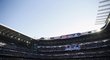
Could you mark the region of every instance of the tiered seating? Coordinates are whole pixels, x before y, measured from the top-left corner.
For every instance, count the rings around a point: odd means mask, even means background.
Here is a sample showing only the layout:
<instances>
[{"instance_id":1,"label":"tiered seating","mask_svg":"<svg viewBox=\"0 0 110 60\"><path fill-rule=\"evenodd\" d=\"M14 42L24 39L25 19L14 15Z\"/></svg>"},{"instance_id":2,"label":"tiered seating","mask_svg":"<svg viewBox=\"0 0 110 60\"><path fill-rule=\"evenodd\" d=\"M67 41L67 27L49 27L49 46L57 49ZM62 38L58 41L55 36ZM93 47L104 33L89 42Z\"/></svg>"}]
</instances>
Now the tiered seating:
<instances>
[{"instance_id":1,"label":"tiered seating","mask_svg":"<svg viewBox=\"0 0 110 60\"><path fill-rule=\"evenodd\" d=\"M91 59L91 58L98 59L107 59L105 58L109 59L110 55L110 36L109 38L110 34L110 23L108 22L103 28L100 32L93 33L85 35L79 37L62 39L47 40L43 39L45 40L36 40L26 36L22 34L12 30L6 27L0 25L0 52L1 50L0 54L0 58L2 56L8 56L20 58L24 58L41 59L45 59L43 60L48 59L46 60L51 59L60 59L58 60L65 59L77 59L75 60L80 59L78 60L82 59L86 60L86 58Z\"/></svg>"},{"instance_id":2,"label":"tiered seating","mask_svg":"<svg viewBox=\"0 0 110 60\"><path fill-rule=\"evenodd\" d=\"M91 34L86 35L74 38L64 39L47 40L40 40L39 39L37 48L38 52L38 57L42 59L60 59L58 60L63 59L74 59L78 60L77 59L81 60L79 59L83 60L82 59L86 60L87 57L88 59L89 60L92 58L93 59L101 59L99 60L103 59L101 60L108 58L106 59L110 59L109 56L110 58L110 36L109 38L110 34L110 30L108 29L110 29L109 25L110 23L107 23L106 27L103 28L102 31ZM77 44L81 47L79 47L80 49L76 50L78 49L67 49L69 45L71 46L73 44Z\"/></svg>"},{"instance_id":3,"label":"tiered seating","mask_svg":"<svg viewBox=\"0 0 110 60\"><path fill-rule=\"evenodd\" d=\"M109 38L110 34L109 29L110 27L109 22L107 26L107 27L102 29L102 31L86 35L84 35L79 37L64 39L47 40L35 40L19 33L5 27L1 26L0 27L0 44L1 42L0 49L0 56L8 56L20 58L26 58L43 59L60 59L58 60L65 59L84 59L86 58L91 59L89 58L101 59L99 58L106 59L104 58L110 59L108 58L110 55L110 36ZM1 44L4 43L4 45Z\"/></svg>"},{"instance_id":4,"label":"tiered seating","mask_svg":"<svg viewBox=\"0 0 110 60\"><path fill-rule=\"evenodd\" d=\"M8 28L1 25L0 26L0 44L1 42L0 49L0 55L1 59L0 57L1 60L3 55L4 58L5 56L8 57L25 58L36 58L37 53L36 50L32 50L35 48L33 48L33 44L31 44L35 41L33 39L26 36L22 34Z\"/></svg>"}]
</instances>

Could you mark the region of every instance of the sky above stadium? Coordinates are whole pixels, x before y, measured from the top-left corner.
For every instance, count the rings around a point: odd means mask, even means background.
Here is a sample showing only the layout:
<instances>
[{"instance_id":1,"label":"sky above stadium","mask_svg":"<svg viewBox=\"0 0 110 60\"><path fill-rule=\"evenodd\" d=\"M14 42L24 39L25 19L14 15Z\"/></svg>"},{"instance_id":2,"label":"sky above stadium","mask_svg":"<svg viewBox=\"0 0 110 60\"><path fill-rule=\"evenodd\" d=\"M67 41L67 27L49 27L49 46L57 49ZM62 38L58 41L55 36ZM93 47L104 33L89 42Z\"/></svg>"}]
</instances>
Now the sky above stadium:
<instances>
[{"instance_id":1,"label":"sky above stadium","mask_svg":"<svg viewBox=\"0 0 110 60\"><path fill-rule=\"evenodd\" d=\"M62 35L75 33L87 31L97 29L97 26L95 26L96 17L99 4L99 0L0 0L0 24L2 24L7 26L15 30L33 38L47 37L58 36Z\"/></svg>"}]
</instances>

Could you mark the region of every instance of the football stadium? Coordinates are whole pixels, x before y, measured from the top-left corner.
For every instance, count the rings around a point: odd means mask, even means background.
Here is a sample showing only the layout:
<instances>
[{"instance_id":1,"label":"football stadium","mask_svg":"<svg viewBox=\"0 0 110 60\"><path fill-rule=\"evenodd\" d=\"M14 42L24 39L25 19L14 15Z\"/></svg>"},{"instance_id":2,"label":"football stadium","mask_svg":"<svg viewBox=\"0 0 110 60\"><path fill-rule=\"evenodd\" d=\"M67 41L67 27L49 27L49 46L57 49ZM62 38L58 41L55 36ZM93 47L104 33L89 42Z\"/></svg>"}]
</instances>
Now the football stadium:
<instances>
[{"instance_id":1,"label":"football stadium","mask_svg":"<svg viewBox=\"0 0 110 60\"><path fill-rule=\"evenodd\" d=\"M51 37L48 39L43 38L37 39L32 38L16 31L5 26L1 24L0 27L0 60L110 60L110 14L108 10L110 10L110 8L105 8L97 11L99 12L97 17L98 17L96 21L100 24L100 23L104 22L106 24L103 27L97 30L94 30L81 33L77 33L64 35L55 37ZM99 8L106 7L106 6L110 6L110 2L109 4L107 4L99 6ZM103 0L98 3L105 3L110 1L110 0Z\"/></svg>"}]
</instances>

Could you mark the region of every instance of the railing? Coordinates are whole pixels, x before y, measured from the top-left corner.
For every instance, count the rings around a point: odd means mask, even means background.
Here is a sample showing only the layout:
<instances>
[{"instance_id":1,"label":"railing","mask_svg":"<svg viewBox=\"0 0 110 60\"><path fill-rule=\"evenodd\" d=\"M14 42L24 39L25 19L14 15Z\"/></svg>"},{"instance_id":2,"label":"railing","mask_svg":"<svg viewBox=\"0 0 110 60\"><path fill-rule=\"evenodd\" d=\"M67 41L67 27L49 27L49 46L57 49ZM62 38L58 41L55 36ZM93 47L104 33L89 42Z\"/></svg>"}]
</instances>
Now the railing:
<instances>
[{"instance_id":1,"label":"railing","mask_svg":"<svg viewBox=\"0 0 110 60\"><path fill-rule=\"evenodd\" d=\"M73 53L59 54L39 54L39 57L46 58L51 58L49 57L56 58L80 58L93 57L97 57L106 56L110 56L110 50L106 50L104 51L89 52L85 52Z\"/></svg>"},{"instance_id":2,"label":"railing","mask_svg":"<svg viewBox=\"0 0 110 60\"><path fill-rule=\"evenodd\" d=\"M80 46L79 48L80 48L81 51L82 49L94 49L94 48L101 48L102 47L110 46L110 39L100 40L99 41L87 42L86 43L80 43L80 44L78 44ZM66 50L67 49L67 46L69 46L69 45L59 45L59 46L39 46L39 48L37 48L39 52L58 52L59 51L60 52L60 51L72 51L73 50L73 51L78 49L74 49L74 50L73 49L70 49L70 50ZM75 46L73 48L75 47ZM71 45L70 45L71 46Z\"/></svg>"}]
</instances>

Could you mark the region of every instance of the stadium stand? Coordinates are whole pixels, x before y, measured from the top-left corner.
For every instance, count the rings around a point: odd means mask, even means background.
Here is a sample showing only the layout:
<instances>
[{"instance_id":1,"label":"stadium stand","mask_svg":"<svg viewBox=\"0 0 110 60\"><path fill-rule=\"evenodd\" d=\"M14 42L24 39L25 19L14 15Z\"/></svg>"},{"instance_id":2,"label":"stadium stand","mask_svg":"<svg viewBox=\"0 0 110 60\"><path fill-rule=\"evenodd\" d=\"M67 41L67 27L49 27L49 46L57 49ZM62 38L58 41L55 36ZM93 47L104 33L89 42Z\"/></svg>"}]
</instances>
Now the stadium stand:
<instances>
[{"instance_id":1,"label":"stadium stand","mask_svg":"<svg viewBox=\"0 0 110 60\"><path fill-rule=\"evenodd\" d=\"M56 38L52 37L51 39L47 40L47 39L45 40L44 38L38 39L37 40L22 34L9 28L2 25L0 25L0 60L110 60L110 13L105 20L106 23L100 30L93 33L91 33L92 31L87 32L82 34L83 33L76 33L71 35L75 35L73 37L69 35L64 35L62 39L62 36ZM104 3L110 0L104 0L99 3ZM107 5L109 4L105 5L100 6L100 7L109 6ZM67 37L65 36L69 36L69 38ZM103 16L98 16L101 17ZM100 11L102 11L101 9Z\"/></svg>"},{"instance_id":2,"label":"stadium stand","mask_svg":"<svg viewBox=\"0 0 110 60\"><path fill-rule=\"evenodd\" d=\"M99 60L109 60L110 58L109 59L110 55L110 33L109 29L110 31L110 22L109 24L110 15L107 19L106 25L103 27L102 27L100 32L93 33L85 35L83 35L79 37L62 39L46 40L38 40L38 47L37 45L38 55L39 53L38 57L43 60L47 59L48 60L48 59L53 60L53 59L56 60L54 59L62 60L60 59L67 60L73 60L71 59L78 60L94 60L92 59Z\"/></svg>"},{"instance_id":3,"label":"stadium stand","mask_svg":"<svg viewBox=\"0 0 110 60\"><path fill-rule=\"evenodd\" d=\"M79 37L68 38L62 39L57 39L47 40L43 39L43 40L38 39L40 40L33 39L27 36L13 30L6 27L2 25L0 25L0 59L4 60L7 59L13 59L17 60L15 59L22 60L20 59L25 60L34 60L38 59L45 60L56 60L54 59L61 60L69 60L73 59L78 60L91 60L95 59L100 60L109 60L110 54L110 24L109 20L110 18L110 14L107 19L107 21L104 27L101 28L101 31L97 32L84 35L82 35Z\"/></svg>"}]
</instances>

